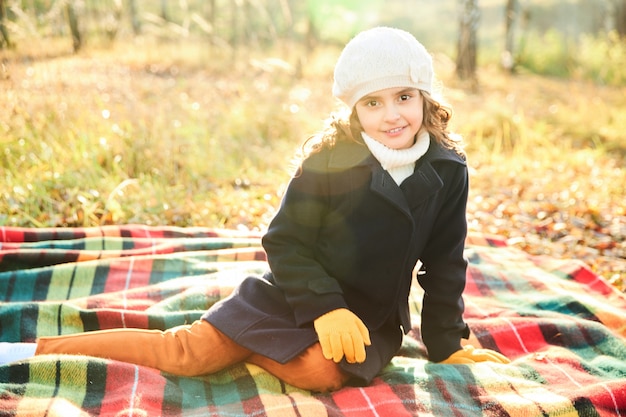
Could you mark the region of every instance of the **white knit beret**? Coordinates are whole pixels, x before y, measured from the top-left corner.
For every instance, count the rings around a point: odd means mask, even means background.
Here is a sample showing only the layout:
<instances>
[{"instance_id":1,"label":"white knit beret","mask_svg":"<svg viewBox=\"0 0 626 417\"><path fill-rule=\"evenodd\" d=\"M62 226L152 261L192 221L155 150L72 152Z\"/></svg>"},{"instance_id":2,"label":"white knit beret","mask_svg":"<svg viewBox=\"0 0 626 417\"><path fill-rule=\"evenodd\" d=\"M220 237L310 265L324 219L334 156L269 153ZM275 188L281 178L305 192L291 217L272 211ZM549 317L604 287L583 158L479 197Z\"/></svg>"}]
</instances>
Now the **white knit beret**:
<instances>
[{"instance_id":1,"label":"white knit beret","mask_svg":"<svg viewBox=\"0 0 626 417\"><path fill-rule=\"evenodd\" d=\"M339 57L334 70L334 83L332 91L334 96L338 98L351 108L363 97L373 92L387 88L406 87L411 87L432 93L433 71L432 58L423 45L416 40L414 36L407 32L399 29L387 27L376 27L359 33L346 45Z\"/></svg>"}]
</instances>

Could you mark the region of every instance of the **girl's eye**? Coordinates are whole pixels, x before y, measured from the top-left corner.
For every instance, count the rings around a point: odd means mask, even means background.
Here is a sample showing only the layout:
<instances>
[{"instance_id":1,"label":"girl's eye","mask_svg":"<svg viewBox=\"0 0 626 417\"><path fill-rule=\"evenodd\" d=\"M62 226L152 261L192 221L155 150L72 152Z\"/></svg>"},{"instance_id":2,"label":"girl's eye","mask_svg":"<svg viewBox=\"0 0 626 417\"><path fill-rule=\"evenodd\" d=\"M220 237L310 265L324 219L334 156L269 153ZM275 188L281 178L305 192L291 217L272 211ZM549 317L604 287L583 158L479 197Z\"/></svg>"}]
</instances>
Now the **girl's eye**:
<instances>
[{"instance_id":1,"label":"girl's eye","mask_svg":"<svg viewBox=\"0 0 626 417\"><path fill-rule=\"evenodd\" d=\"M401 94L403 95L399 96L399 100L401 101L405 101L410 99L411 97L411 95L409 94Z\"/></svg>"},{"instance_id":2,"label":"girl's eye","mask_svg":"<svg viewBox=\"0 0 626 417\"><path fill-rule=\"evenodd\" d=\"M370 107L374 107L377 106L378 102L374 100L373 100L366 102L366 106Z\"/></svg>"}]
</instances>

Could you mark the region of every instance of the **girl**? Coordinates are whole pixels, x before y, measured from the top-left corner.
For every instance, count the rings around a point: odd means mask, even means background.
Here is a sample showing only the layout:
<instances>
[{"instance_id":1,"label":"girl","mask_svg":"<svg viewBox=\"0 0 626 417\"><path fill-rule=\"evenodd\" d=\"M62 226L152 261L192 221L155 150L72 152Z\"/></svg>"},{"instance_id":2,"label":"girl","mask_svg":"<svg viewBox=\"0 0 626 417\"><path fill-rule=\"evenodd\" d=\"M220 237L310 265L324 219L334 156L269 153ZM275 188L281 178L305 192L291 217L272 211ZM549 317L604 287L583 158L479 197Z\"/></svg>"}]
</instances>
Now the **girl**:
<instances>
[{"instance_id":1,"label":"girl","mask_svg":"<svg viewBox=\"0 0 626 417\"><path fill-rule=\"evenodd\" d=\"M83 354L130 362L185 376L209 374L241 361L256 364L293 386L314 391L336 390L347 384L366 386L391 359L401 346L403 335L411 329L408 300L414 270L421 269L416 276L424 291L421 334L431 361L444 363L509 362L502 354L486 349L461 348L461 339L469 337L469 329L462 318L466 265L463 253L466 232L467 168L460 144L446 131L451 112L432 98L433 70L430 55L411 34L394 28L378 27L360 33L345 46L335 67L333 93L351 109L349 117L332 119L328 128L308 141L308 153L289 185L279 209L262 240L271 270L262 277L247 277L230 296L214 305L197 322L165 331L132 329L117 329L62 336L40 338L35 345L19 344L14 347L24 354Z\"/></svg>"}]
</instances>

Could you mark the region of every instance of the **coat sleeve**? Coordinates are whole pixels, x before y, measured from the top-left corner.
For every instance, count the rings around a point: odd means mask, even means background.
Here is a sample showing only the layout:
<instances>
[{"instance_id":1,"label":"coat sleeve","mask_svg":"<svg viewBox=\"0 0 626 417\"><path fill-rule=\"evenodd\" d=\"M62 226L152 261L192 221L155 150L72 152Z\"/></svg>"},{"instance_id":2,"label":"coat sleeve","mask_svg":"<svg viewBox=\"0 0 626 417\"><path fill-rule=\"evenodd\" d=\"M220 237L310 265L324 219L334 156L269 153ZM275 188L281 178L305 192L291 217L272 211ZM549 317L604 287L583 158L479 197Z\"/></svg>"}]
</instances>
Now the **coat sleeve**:
<instances>
[{"instance_id":1,"label":"coat sleeve","mask_svg":"<svg viewBox=\"0 0 626 417\"><path fill-rule=\"evenodd\" d=\"M453 175L443 181L448 183L444 189L445 197L433 227L432 232L421 258L427 273L418 276L418 280L424 291L421 331L423 340L427 348L430 360L436 362L446 359L449 355L461 348L460 339L469 337L469 329L462 318L464 307L462 296L465 287L467 263L463 253L467 231L466 210L468 194L468 173L465 165L458 165Z\"/></svg>"},{"instance_id":2,"label":"coat sleeve","mask_svg":"<svg viewBox=\"0 0 626 417\"><path fill-rule=\"evenodd\" d=\"M328 187L329 175L326 166L326 158L322 150L322 154L315 154L305 160L299 173L292 178L288 186L278 211L269 226L266 234L263 238L263 243L275 284L283 290L287 301L292 307L296 321L299 326L309 325L312 321L325 313L338 308L347 308L341 287L336 279L331 277L316 258L316 247L320 231L323 226L325 217L328 212Z\"/></svg>"}]
</instances>

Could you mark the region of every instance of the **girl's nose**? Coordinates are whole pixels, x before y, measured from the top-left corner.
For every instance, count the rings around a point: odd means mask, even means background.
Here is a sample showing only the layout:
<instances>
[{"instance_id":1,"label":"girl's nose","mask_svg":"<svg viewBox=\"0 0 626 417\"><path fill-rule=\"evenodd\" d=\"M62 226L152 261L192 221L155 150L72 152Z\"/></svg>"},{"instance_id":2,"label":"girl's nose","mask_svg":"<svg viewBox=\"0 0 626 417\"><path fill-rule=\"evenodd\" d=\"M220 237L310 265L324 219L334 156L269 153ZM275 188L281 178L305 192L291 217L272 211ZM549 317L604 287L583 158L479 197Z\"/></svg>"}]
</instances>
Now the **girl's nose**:
<instances>
[{"instance_id":1,"label":"girl's nose","mask_svg":"<svg viewBox=\"0 0 626 417\"><path fill-rule=\"evenodd\" d=\"M388 105L386 109L385 116L385 120L388 121L393 121L399 119L400 115L398 110L396 106L394 105Z\"/></svg>"}]
</instances>

